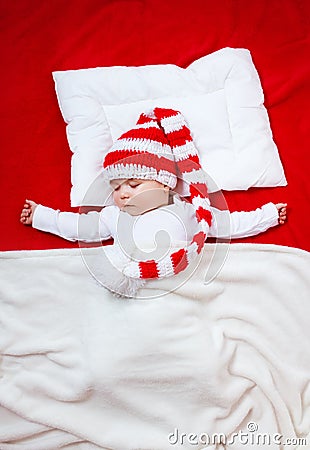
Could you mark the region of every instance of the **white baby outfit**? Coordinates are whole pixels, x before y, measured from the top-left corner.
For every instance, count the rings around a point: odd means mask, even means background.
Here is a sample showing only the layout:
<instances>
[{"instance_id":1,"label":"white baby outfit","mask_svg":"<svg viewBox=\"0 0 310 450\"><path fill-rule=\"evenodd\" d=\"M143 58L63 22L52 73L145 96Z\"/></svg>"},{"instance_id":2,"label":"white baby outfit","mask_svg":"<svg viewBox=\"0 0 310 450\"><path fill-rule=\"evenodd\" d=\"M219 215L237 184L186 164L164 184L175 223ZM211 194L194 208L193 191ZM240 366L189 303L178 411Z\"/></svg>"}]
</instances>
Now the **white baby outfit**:
<instances>
[{"instance_id":1,"label":"white baby outfit","mask_svg":"<svg viewBox=\"0 0 310 450\"><path fill-rule=\"evenodd\" d=\"M195 222L192 218L195 212L190 204L181 200L175 196L173 204L161 207L138 216L131 216L125 212L121 212L117 206L109 206L104 208L99 212L94 211L86 214L81 214L69 212L61 212L45 206L38 205L34 213L32 226L37 229L54 234L71 241L97 242L112 238L116 240L119 238L118 233L122 224L127 221L128 226L132 226L132 234L138 247L149 247L157 233L161 231L167 232L175 245L182 241L189 241L193 231L192 227ZM235 212L231 213L211 207L213 218L208 237L229 238L239 238L252 236L261 233L278 224L278 211L275 205L270 202L253 211L245 212ZM129 233L129 228L127 228L127 236Z\"/></svg>"},{"instance_id":2,"label":"white baby outfit","mask_svg":"<svg viewBox=\"0 0 310 450\"><path fill-rule=\"evenodd\" d=\"M145 280L126 276L124 273L132 261L147 261L155 259L160 261L165 257L167 249L177 250L189 243L197 232L197 220L195 220L195 209L192 204L184 201L175 194L172 204L155 209L138 216L134 216L122 211L115 205L105 207L99 212L94 211L84 214L69 212L64 212L40 205L35 209L32 226L40 230L52 233L71 241L98 242L113 238L114 244L103 247L102 257L86 264L93 277L102 285L118 296L127 297L136 297L139 289L145 285ZM274 203L268 203L254 211L246 212L236 212L222 211L211 207L212 221L208 236L227 239L251 236L265 231L269 228L278 224L278 211Z\"/></svg>"}]
</instances>

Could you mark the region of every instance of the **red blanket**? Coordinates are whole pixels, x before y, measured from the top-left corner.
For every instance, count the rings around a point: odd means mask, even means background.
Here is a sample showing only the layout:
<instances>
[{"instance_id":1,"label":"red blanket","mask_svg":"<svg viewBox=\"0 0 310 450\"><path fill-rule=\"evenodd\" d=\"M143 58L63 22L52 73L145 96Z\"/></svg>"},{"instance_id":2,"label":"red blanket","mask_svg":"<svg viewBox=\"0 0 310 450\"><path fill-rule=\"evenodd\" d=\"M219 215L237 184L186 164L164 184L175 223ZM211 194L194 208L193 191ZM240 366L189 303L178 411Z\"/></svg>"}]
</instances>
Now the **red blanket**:
<instances>
[{"instance_id":1,"label":"red blanket","mask_svg":"<svg viewBox=\"0 0 310 450\"><path fill-rule=\"evenodd\" d=\"M1 218L1 250L28 249L42 249L77 246L57 237L36 231L19 223L19 214L25 198L63 210L78 211L69 207L71 153L66 140L65 126L58 108L51 71L114 65L136 65L173 63L185 67L197 58L224 47L243 47L250 50L261 79L275 141L278 146L289 186L280 188L258 188L243 192L225 192L226 199L231 210L251 210L269 201L288 203L288 222L283 226L276 227L259 236L242 240L249 242L271 243L292 246L310 250L307 220L310 195L308 170L309 154L307 110L309 97L309 23L310 4L308 0L224 0L218 1L196 0L189 2L154 0L129 0L125 1L105 0L54 0L50 2L22 0L10 2L2 0L2 96L4 103L2 108L1 191L4 200Z\"/></svg>"}]
</instances>

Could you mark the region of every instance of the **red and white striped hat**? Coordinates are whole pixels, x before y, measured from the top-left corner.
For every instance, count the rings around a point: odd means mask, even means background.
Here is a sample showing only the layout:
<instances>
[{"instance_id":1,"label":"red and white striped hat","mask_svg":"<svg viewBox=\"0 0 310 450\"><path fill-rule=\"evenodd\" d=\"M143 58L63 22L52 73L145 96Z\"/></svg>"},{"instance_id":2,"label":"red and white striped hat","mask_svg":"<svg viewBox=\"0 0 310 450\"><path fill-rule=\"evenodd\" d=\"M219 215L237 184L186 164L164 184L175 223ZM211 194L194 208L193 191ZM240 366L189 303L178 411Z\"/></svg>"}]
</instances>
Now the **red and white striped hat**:
<instances>
[{"instance_id":1,"label":"red and white striped hat","mask_svg":"<svg viewBox=\"0 0 310 450\"><path fill-rule=\"evenodd\" d=\"M104 160L104 175L108 180L137 178L157 181L168 186L182 196L187 196L195 208L197 220L201 227L201 231L194 236L191 243L185 248L171 253L160 261L131 262L124 271L127 276L135 278L160 278L170 276L179 272L187 267L191 259L201 251L212 219L205 174L201 167L197 150L192 139L190 131L182 114L178 111L162 108L156 108L149 113L141 113L136 125L130 130L121 135L119 139L114 143Z\"/></svg>"},{"instance_id":2,"label":"red and white striped hat","mask_svg":"<svg viewBox=\"0 0 310 450\"><path fill-rule=\"evenodd\" d=\"M134 178L151 180L155 180L174 189L177 183L177 169L175 161L175 157L170 146L166 135L160 127L158 122L152 112L149 117L143 112L139 118L136 125L130 130L122 134L109 151L104 160L104 173L109 180L118 179L129 179Z\"/></svg>"}]
</instances>

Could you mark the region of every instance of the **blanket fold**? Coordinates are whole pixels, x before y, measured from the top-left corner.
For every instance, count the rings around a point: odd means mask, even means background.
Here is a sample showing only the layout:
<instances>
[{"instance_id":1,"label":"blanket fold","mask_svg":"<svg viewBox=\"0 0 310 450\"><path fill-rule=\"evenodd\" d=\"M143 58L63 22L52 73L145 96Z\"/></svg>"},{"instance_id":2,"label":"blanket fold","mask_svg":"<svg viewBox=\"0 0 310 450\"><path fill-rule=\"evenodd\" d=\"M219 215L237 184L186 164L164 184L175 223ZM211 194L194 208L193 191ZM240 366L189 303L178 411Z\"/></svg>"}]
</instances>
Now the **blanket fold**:
<instances>
[{"instance_id":1,"label":"blanket fold","mask_svg":"<svg viewBox=\"0 0 310 450\"><path fill-rule=\"evenodd\" d=\"M142 288L137 299L116 298L93 279L84 263L85 252L91 257L103 250L96 248L78 249L8 252L0 253L1 278L0 291L0 449L53 450L57 448L73 449L154 450L205 448L212 449L219 448L214 444L204 445L204 434L222 433L228 437L240 430L248 431L250 437L259 432L270 434L270 450L283 448L272 437L278 432L285 438L306 438L310 427L310 332L308 320L310 309L309 253L298 249L273 245L230 244L228 253L222 250L222 263L211 261L217 249L228 249L224 244L206 244L198 268L190 268L170 279L148 281ZM227 444L226 449L267 448L263 444L247 447L236 441L235 445ZM258 428L255 432L247 430L247 424L254 422ZM197 443L194 447L188 436L195 433ZM208 276L215 264L217 268L215 277ZM285 449L297 449L298 445L286 445Z\"/></svg>"}]
</instances>

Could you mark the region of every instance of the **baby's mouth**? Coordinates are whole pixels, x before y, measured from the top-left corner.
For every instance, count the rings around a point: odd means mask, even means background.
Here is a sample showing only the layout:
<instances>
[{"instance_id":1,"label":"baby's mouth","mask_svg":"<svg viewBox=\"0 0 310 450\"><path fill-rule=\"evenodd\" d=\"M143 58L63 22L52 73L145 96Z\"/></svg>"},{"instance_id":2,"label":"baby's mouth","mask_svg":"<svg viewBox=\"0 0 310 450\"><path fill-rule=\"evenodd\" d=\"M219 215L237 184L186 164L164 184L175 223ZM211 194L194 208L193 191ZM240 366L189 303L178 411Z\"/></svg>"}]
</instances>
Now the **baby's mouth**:
<instances>
[{"instance_id":1,"label":"baby's mouth","mask_svg":"<svg viewBox=\"0 0 310 450\"><path fill-rule=\"evenodd\" d=\"M123 205L121 209L124 211L127 211L125 210L130 209L134 207L134 205L130 204L127 204Z\"/></svg>"},{"instance_id":2,"label":"baby's mouth","mask_svg":"<svg viewBox=\"0 0 310 450\"><path fill-rule=\"evenodd\" d=\"M143 212L140 211L136 206L137 205L130 204L126 204L121 208L123 212L124 212L132 216L134 216L142 214Z\"/></svg>"}]
</instances>

